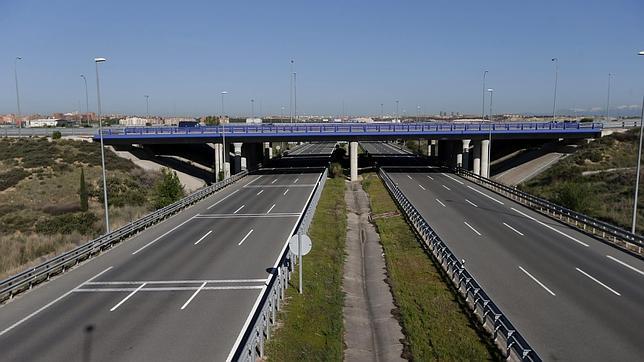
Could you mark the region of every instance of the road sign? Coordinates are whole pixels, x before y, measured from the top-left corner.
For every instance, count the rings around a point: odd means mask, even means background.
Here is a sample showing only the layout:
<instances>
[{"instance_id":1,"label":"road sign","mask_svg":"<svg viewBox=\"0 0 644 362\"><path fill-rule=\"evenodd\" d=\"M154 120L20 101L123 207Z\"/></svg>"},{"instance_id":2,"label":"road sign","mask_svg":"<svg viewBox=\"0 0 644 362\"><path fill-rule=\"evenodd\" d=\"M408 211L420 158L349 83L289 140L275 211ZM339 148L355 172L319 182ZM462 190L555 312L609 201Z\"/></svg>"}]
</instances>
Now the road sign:
<instances>
[{"instance_id":1,"label":"road sign","mask_svg":"<svg viewBox=\"0 0 644 362\"><path fill-rule=\"evenodd\" d=\"M296 234L291 237L289 241L289 247L291 251L296 255L306 255L311 251L312 247L312 241L308 236L304 234L300 235L301 239L302 253L299 253L298 242L298 235Z\"/></svg>"}]
</instances>

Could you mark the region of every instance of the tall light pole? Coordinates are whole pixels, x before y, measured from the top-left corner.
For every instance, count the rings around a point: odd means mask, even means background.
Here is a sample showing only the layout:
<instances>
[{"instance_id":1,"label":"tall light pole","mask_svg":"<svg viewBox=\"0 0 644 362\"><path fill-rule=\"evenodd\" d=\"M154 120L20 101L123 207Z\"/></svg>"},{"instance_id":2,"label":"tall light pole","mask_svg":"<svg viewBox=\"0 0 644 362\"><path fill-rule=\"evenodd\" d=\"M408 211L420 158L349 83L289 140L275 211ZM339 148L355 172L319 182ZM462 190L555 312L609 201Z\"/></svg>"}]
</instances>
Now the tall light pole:
<instances>
[{"instance_id":1,"label":"tall light pole","mask_svg":"<svg viewBox=\"0 0 644 362\"><path fill-rule=\"evenodd\" d=\"M296 77L296 72L293 72L293 91L294 111L294 118L296 123L298 122L297 113L297 96Z\"/></svg>"},{"instance_id":2,"label":"tall light pole","mask_svg":"<svg viewBox=\"0 0 644 362\"><path fill-rule=\"evenodd\" d=\"M104 205L106 233L109 234L110 232L109 218L108 205L108 199L106 179L106 171L105 162L104 147L102 127L101 112L100 88L99 79L99 69L98 64L106 61L106 58L94 58L96 69L97 102L98 117L99 127L99 135L101 147L101 159L102 167L103 187Z\"/></svg>"},{"instance_id":3,"label":"tall light pole","mask_svg":"<svg viewBox=\"0 0 644 362\"><path fill-rule=\"evenodd\" d=\"M637 216L637 210L638 196L640 175L641 159L643 138L644 132L644 97L643 97L641 113L640 124L640 134L638 152L636 174L636 180L634 200L633 209L632 221L632 225L631 232L634 234L636 230ZM644 51L640 51L637 55L644 56Z\"/></svg>"},{"instance_id":4,"label":"tall light pole","mask_svg":"<svg viewBox=\"0 0 644 362\"><path fill-rule=\"evenodd\" d=\"M380 103L380 117L381 121L384 120L384 104L382 103Z\"/></svg>"},{"instance_id":5,"label":"tall light pole","mask_svg":"<svg viewBox=\"0 0 644 362\"><path fill-rule=\"evenodd\" d=\"M254 99L250 99L251 107L251 118L255 118L254 115Z\"/></svg>"},{"instance_id":6,"label":"tall light pole","mask_svg":"<svg viewBox=\"0 0 644 362\"><path fill-rule=\"evenodd\" d=\"M292 58L290 61L290 72L289 76L290 80L289 91L289 113L290 123L294 122L293 121L293 80L294 74L293 69L294 65L294 61Z\"/></svg>"},{"instance_id":7,"label":"tall light pole","mask_svg":"<svg viewBox=\"0 0 644 362\"><path fill-rule=\"evenodd\" d=\"M489 126L488 148L487 177L491 178L490 170L491 168L491 159L492 161L491 152L492 131L493 125L493 95L494 89L490 88L486 90L490 93L490 100L489 109L490 113L489 118L490 128Z\"/></svg>"},{"instance_id":8,"label":"tall light pole","mask_svg":"<svg viewBox=\"0 0 644 362\"><path fill-rule=\"evenodd\" d=\"M395 101L396 105L396 117L399 121L400 116L399 118L399 100L397 100Z\"/></svg>"},{"instance_id":9,"label":"tall light pole","mask_svg":"<svg viewBox=\"0 0 644 362\"><path fill-rule=\"evenodd\" d=\"M611 81L611 77L614 74L608 73L608 82L607 99L606 118L607 122L609 120L610 112L610 91Z\"/></svg>"},{"instance_id":10,"label":"tall light pole","mask_svg":"<svg viewBox=\"0 0 644 362\"><path fill-rule=\"evenodd\" d=\"M417 123L420 119L420 113L421 107L419 104L417 107L417 121L416 119Z\"/></svg>"},{"instance_id":11,"label":"tall light pole","mask_svg":"<svg viewBox=\"0 0 644 362\"><path fill-rule=\"evenodd\" d=\"M146 122L149 122L149 95L144 95L144 96L146 100Z\"/></svg>"},{"instance_id":12,"label":"tall light pole","mask_svg":"<svg viewBox=\"0 0 644 362\"><path fill-rule=\"evenodd\" d=\"M484 120L485 114L485 102L486 84L486 76L488 72L488 70L485 70L483 76L483 91L482 110L482 120Z\"/></svg>"},{"instance_id":13,"label":"tall light pole","mask_svg":"<svg viewBox=\"0 0 644 362\"><path fill-rule=\"evenodd\" d=\"M89 113L88 100L88 90L87 81L86 77L82 74L80 76L84 81L85 89L86 107L86 113ZM88 126L89 124L89 116L88 118Z\"/></svg>"},{"instance_id":14,"label":"tall light pole","mask_svg":"<svg viewBox=\"0 0 644 362\"><path fill-rule=\"evenodd\" d=\"M16 57L14 60L14 69L15 87L16 93L17 111L17 115L14 120L14 123L18 123L19 125L19 134L21 131L22 126L22 122L17 120L21 114L20 100L19 93L18 79L17 70L17 65L18 61L23 59L20 57Z\"/></svg>"},{"instance_id":15,"label":"tall light pole","mask_svg":"<svg viewBox=\"0 0 644 362\"><path fill-rule=\"evenodd\" d=\"M280 117L280 122L283 122L283 116L285 107L283 106L281 106Z\"/></svg>"},{"instance_id":16,"label":"tall light pole","mask_svg":"<svg viewBox=\"0 0 644 362\"><path fill-rule=\"evenodd\" d=\"M558 58L552 58L551 61L555 63L555 78L554 89L553 108L553 123L556 119L556 101L557 93L558 73Z\"/></svg>"},{"instance_id":17,"label":"tall light pole","mask_svg":"<svg viewBox=\"0 0 644 362\"><path fill-rule=\"evenodd\" d=\"M220 124L222 132L222 154L223 160L221 160L223 167L222 165L223 173L223 177L225 180L226 176L226 152L225 131L225 126L223 120L225 115L224 110L224 96L229 93L226 91L222 91L221 94L221 103L222 115L220 119Z\"/></svg>"}]
</instances>

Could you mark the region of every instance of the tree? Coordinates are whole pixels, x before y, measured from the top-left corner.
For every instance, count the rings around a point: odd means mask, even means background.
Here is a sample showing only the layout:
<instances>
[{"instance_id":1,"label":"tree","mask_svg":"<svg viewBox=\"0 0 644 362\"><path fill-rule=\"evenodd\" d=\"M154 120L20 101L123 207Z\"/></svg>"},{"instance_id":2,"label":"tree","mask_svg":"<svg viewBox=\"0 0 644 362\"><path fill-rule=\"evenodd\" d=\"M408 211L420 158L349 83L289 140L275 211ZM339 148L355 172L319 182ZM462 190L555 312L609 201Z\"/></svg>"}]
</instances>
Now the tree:
<instances>
[{"instance_id":1,"label":"tree","mask_svg":"<svg viewBox=\"0 0 644 362\"><path fill-rule=\"evenodd\" d=\"M87 186L85 180L84 174L84 170L85 169L81 168L80 181L80 187L79 191L80 201L80 207L82 211L87 211L88 209L88 193Z\"/></svg>"},{"instance_id":2,"label":"tree","mask_svg":"<svg viewBox=\"0 0 644 362\"><path fill-rule=\"evenodd\" d=\"M52 134L52 139L60 139L62 136L61 132L59 131L54 131Z\"/></svg>"},{"instance_id":3,"label":"tree","mask_svg":"<svg viewBox=\"0 0 644 362\"><path fill-rule=\"evenodd\" d=\"M185 193L176 172L166 169L162 170L163 175L162 179L156 184L153 194L153 206L157 209L167 206L181 199Z\"/></svg>"}]
</instances>

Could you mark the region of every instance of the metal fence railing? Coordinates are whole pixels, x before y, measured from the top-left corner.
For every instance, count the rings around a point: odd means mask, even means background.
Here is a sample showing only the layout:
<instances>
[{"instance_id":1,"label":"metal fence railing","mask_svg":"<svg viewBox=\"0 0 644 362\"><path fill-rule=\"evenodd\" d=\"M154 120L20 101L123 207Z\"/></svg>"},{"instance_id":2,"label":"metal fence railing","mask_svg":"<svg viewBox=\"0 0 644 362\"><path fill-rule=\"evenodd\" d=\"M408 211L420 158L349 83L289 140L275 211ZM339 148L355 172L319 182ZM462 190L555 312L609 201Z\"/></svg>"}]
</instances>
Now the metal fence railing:
<instances>
[{"instance_id":1,"label":"metal fence railing","mask_svg":"<svg viewBox=\"0 0 644 362\"><path fill-rule=\"evenodd\" d=\"M542 361L537 353L486 293L479 284L436 233L384 170L380 169L379 174L386 187L426 247L451 281L454 287L465 300L484 328L490 332L495 342L500 349L505 351L505 356L509 359L532 361Z\"/></svg>"},{"instance_id":2,"label":"metal fence railing","mask_svg":"<svg viewBox=\"0 0 644 362\"><path fill-rule=\"evenodd\" d=\"M40 264L0 281L0 303L9 299L21 292L29 289L35 285L47 280L52 276L63 272L84 260L95 255L128 238L190 206L219 190L239 180L249 173L244 171L224 180L199 190L172 204L157 210L141 218L119 228L108 234L102 235L69 251L54 257Z\"/></svg>"},{"instance_id":3,"label":"metal fence railing","mask_svg":"<svg viewBox=\"0 0 644 362\"><path fill-rule=\"evenodd\" d=\"M601 239L629 252L642 256L644 245L644 237L640 235L632 233L619 227L596 219L561 206L542 198L524 192L517 189L475 174L472 172L460 168L455 170L455 173L463 177L487 188L499 194L509 198L545 215L556 219L581 231Z\"/></svg>"},{"instance_id":4,"label":"metal fence railing","mask_svg":"<svg viewBox=\"0 0 644 362\"><path fill-rule=\"evenodd\" d=\"M264 358L264 346L276 321L277 313L280 309L293 270L297 262L297 256L290 251L287 240L284 246L283 252L277 264L273 269L272 275L259 305L256 310L251 323L244 332L244 336L233 357L235 361L253 362ZM327 168L318 179L315 187L307 201L306 208L289 238L293 235L307 233L312 220L328 174Z\"/></svg>"}]
</instances>

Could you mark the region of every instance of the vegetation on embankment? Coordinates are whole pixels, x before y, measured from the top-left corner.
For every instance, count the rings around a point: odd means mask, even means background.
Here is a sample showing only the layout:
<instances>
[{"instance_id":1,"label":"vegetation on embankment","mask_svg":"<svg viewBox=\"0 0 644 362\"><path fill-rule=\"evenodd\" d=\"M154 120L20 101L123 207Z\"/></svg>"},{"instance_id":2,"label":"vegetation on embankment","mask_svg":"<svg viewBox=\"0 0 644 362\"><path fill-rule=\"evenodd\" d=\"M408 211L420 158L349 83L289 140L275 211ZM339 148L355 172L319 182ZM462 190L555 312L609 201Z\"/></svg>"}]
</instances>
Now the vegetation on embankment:
<instances>
[{"instance_id":1,"label":"vegetation on embankment","mask_svg":"<svg viewBox=\"0 0 644 362\"><path fill-rule=\"evenodd\" d=\"M500 359L497 349L487 342L480 334L452 289L448 286L431 258L425 253L410 226L403 217L378 176L372 173L364 175L363 187L369 195L374 223L378 230L384 250L388 276L388 282L392 290L399 318L406 338L405 357L415 361L446 360L461 360L474 361Z\"/></svg>"},{"instance_id":2,"label":"vegetation on embankment","mask_svg":"<svg viewBox=\"0 0 644 362\"><path fill-rule=\"evenodd\" d=\"M100 146L95 143L58 139L49 141L45 138L23 138L19 139L3 138L0 142L0 279L50 256L70 249L99 235L104 227ZM120 158L112 152L105 151L110 211L110 222L113 229L132 221L182 193L176 190L173 177L164 176L159 172L144 171L128 160ZM160 196L168 190L173 191L170 198ZM168 187L162 187L164 179L170 179L171 183Z\"/></svg>"},{"instance_id":3,"label":"vegetation on embankment","mask_svg":"<svg viewBox=\"0 0 644 362\"><path fill-rule=\"evenodd\" d=\"M345 182L343 176L327 180L316 210L309 232L314 248L304 259L303 269L304 283L304 294L299 294L297 287L297 268L291 279L291 285L286 294L287 301L278 318L280 325L269 340L266 349L269 361L302 361L307 360L330 361L340 361L343 357L343 318L342 311L344 299L342 289L342 278L346 233L346 205L344 199Z\"/></svg>"},{"instance_id":4,"label":"vegetation on embankment","mask_svg":"<svg viewBox=\"0 0 644 362\"><path fill-rule=\"evenodd\" d=\"M615 133L580 146L577 152L561 160L543 173L527 182L519 185L520 189L534 195L542 197L561 205L607 222L630 230L633 203L639 134L639 129L633 129L624 133ZM638 233L644 232L644 207L641 196L638 202Z\"/></svg>"}]
</instances>

